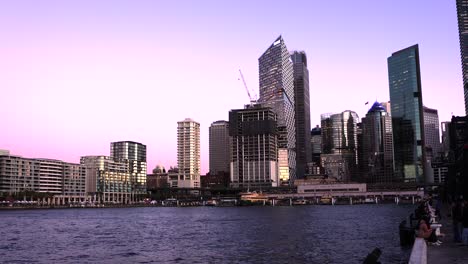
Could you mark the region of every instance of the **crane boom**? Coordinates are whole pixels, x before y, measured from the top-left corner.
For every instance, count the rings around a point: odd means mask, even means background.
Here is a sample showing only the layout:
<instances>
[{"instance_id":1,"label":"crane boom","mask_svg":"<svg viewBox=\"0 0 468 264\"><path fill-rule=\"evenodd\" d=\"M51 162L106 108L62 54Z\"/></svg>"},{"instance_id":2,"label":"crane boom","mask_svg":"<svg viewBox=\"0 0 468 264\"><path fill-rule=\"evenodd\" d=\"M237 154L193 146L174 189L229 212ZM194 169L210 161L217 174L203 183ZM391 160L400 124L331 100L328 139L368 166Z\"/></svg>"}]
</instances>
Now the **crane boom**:
<instances>
[{"instance_id":1,"label":"crane boom","mask_svg":"<svg viewBox=\"0 0 468 264\"><path fill-rule=\"evenodd\" d=\"M253 97L251 93L250 94L250 90L249 90L243 75L241 69L239 69L239 72L244 86L247 92L248 96L250 100L251 105L252 104L256 103L257 99L256 100L256 95L255 93Z\"/></svg>"},{"instance_id":2,"label":"crane boom","mask_svg":"<svg viewBox=\"0 0 468 264\"><path fill-rule=\"evenodd\" d=\"M241 78L243 82L243 84L245 88L247 93L250 100L251 102L252 100L252 98L246 83L243 75L240 69L239 70L239 71Z\"/></svg>"}]
</instances>

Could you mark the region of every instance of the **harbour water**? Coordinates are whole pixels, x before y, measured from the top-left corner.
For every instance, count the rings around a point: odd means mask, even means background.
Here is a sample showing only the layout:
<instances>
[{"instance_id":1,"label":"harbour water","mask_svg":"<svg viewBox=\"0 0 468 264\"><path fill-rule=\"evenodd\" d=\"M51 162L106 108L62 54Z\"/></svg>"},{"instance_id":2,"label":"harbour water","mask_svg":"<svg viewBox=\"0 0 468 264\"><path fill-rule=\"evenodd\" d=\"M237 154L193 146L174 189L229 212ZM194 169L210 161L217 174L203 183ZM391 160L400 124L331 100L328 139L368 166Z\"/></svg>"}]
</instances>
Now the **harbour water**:
<instances>
[{"instance_id":1,"label":"harbour water","mask_svg":"<svg viewBox=\"0 0 468 264\"><path fill-rule=\"evenodd\" d=\"M170 207L70 209L14 210L0 211L0 263L22 263L26 262L45 263L361 263L370 251L377 247L383 251L379 260L383 263L405 263L411 250L401 248L399 244L398 224L414 210L414 205L376 204L362 205L275 207L196 207L178 208Z\"/></svg>"}]
</instances>

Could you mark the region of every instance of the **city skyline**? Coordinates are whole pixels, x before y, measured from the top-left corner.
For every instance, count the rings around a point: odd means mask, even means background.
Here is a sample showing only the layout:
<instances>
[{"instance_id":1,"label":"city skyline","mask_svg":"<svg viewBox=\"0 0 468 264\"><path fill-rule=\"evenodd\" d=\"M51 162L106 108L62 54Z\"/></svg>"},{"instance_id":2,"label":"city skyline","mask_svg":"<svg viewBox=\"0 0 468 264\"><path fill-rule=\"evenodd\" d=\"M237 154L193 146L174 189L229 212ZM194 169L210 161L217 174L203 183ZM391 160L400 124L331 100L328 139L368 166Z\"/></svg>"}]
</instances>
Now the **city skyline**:
<instances>
[{"instance_id":1,"label":"city skyline","mask_svg":"<svg viewBox=\"0 0 468 264\"><path fill-rule=\"evenodd\" d=\"M128 2L107 2L80 4L49 2L24 4L18 3L2 3L0 10L0 27L4 34L0 38L0 69L3 74L0 78L2 126L0 133L0 149L9 149L12 154L30 158L49 158L78 163L81 156L108 154L108 142L132 140L146 144L149 172L158 164L168 167L176 165L176 121L189 117L201 123L201 150L202 174L208 172L208 128L215 120L227 120L229 110L241 108L250 101L238 77L238 67L242 69L249 87L258 92L258 58L274 39L282 35L290 50L303 50L307 53L310 76L311 128L318 124L322 113L353 110L362 118L374 100L385 101L389 100L386 58L396 51L417 43L420 48L421 74L424 104L438 110L440 122L450 120L451 114L464 115L463 88L455 1L428 4L422 1L404 2L343 1L338 9L332 4L303 2L298 13L284 14L283 9L263 2L237 4L209 2L184 4L141 2L137 4ZM221 58L215 64L207 55ZM391 20L398 9L398 21ZM398 7L405 4L405 11ZM281 15L281 21L275 21Z\"/></svg>"}]
</instances>

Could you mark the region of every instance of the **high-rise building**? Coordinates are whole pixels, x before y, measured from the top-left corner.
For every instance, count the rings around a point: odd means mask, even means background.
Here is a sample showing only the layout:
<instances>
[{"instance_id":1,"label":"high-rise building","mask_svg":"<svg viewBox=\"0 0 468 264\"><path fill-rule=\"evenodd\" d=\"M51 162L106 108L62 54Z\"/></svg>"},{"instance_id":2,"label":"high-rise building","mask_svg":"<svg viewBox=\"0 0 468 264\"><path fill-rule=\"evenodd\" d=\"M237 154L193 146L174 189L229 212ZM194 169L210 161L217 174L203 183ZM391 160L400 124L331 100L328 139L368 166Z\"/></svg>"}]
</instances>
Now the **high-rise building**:
<instances>
[{"instance_id":1,"label":"high-rise building","mask_svg":"<svg viewBox=\"0 0 468 264\"><path fill-rule=\"evenodd\" d=\"M424 114L424 125L425 143L426 149L432 152L432 157L436 157L440 155L441 149L440 141L439 124L438 112L436 109L432 109L424 106L423 108Z\"/></svg>"},{"instance_id":2,"label":"high-rise building","mask_svg":"<svg viewBox=\"0 0 468 264\"><path fill-rule=\"evenodd\" d=\"M459 37L461 58L462 69L463 81L464 92L465 106L465 114L468 115L468 0L457 0L456 3L457 8L458 26Z\"/></svg>"},{"instance_id":3,"label":"high-rise building","mask_svg":"<svg viewBox=\"0 0 468 264\"><path fill-rule=\"evenodd\" d=\"M358 172L357 169L358 162L357 151L357 125L359 118L357 114L353 111L347 110L338 114L325 114L321 115L322 152L321 157L321 161L326 174L339 180L346 182L351 180L356 177Z\"/></svg>"},{"instance_id":4,"label":"high-rise building","mask_svg":"<svg viewBox=\"0 0 468 264\"><path fill-rule=\"evenodd\" d=\"M189 118L178 122L177 135L177 155L179 174L179 179L177 184L178 188L196 188L200 187L200 124Z\"/></svg>"},{"instance_id":5,"label":"high-rise building","mask_svg":"<svg viewBox=\"0 0 468 264\"><path fill-rule=\"evenodd\" d=\"M230 144L231 142L229 136L229 121L217 121L212 123L209 129L209 169L210 175L216 175L222 172L229 173L230 169Z\"/></svg>"},{"instance_id":6,"label":"high-rise building","mask_svg":"<svg viewBox=\"0 0 468 264\"><path fill-rule=\"evenodd\" d=\"M231 162L230 166L231 178L231 186L244 188L267 187L277 187L279 184L278 169L278 152L277 119L275 112L270 108L266 108L259 104L252 106L248 106L244 109L232 110L229 113L229 126L232 143ZM282 168L287 168L287 159L283 160L279 159L279 163L283 164Z\"/></svg>"},{"instance_id":7,"label":"high-rise building","mask_svg":"<svg viewBox=\"0 0 468 264\"><path fill-rule=\"evenodd\" d=\"M361 167L365 181L369 183L388 183L393 181L393 150L391 118L386 111L385 107L376 101L366 115L366 117L362 119L362 154L361 162L363 163Z\"/></svg>"},{"instance_id":8,"label":"high-rise building","mask_svg":"<svg viewBox=\"0 0 468 264\"><path fill-rule=\"evenodd\" d=\"M140 143L131 141L121 141L119 142L112 142L110 151L112 159L116 159L120 160L124 159L129 160L142 161L146 162L146 146Z\"/></svg>"},{"instance_id":9,"label":"high-rise building","mask_svg":"<svg viewBox=\"0 0 468 264\"><path fill-rule=\"evenodd\" d=\"M316 166L320 166L320 155L322 152L322 141L321 128L317 125L316 127L311 130L311 134L310 139L311 144L310 148L312 153L312 163Z\"/></svg>"},{"instance_id":10,"label":"high-rise building","mask_svg":"<svg viewBox=\"0 0 468 264\"><path fill-rule=\"evenodd\" d=\"M15 194L22 192L30 192L47 193L52 195L75 196L85 196L85 179L80 173L80 165L78 164L64 162L59 160L45 159L26 158L19 156L12 155L7 151L3 151L0 155L0 192Z\"/></svg>"},{"instance_id":11,"label":"high-rise building","mask_svg":"<svg viewBox=\"0 0 468 264\"><path fill-rule=\"evenodd\" d=\"M280 35L267 50L262 55L259 59L259 77L260 95L259 102L265 107L270 107L277 114L278 144L278 153L279 169L281 184L292 184L296 176L296 154L295 150L296 146L295 121L295 101L293 78L293 64L289 53L282 37Z\"/></svg>"},{"instance_id":12,"label":"high-rise building","mask_svg":"<svg viewBox=\"0 0 468 264\"><path fill-rule=\"evenodd\" d=\"M468 197L468 116L452 116L452 118L449 126L450 140L450 152L449 157L451 165L449 168L449 173L447 181L448 193L452 194L452 198L458 197L461 195L464 197Z\"/></svg>"},{"instance_id":13,"label":"high-rise building","mask_svg":"<svg viewBox=\"0 0 468 264\"><path fill-rule=\"evenodd\" d=\"M296 149L296 178L303 178L308 171L307 168L312 159L310 147L310 108L309 85L309 74L307 66L307 57L304 51L295 51L290 55L293 63L294 90L295 114Z\"/></svg>"},{"instance_id":14,"label":"high-rise building","mask_svg":"<svg viewBox=\"0 0 468 264\"><path fill-rule=\"evenodd\" d=\"M422 96L418 44L393 53L388 59L389 88L390 92L391 109L394 149L395 175L398 181L409 182L416 182L421 183L425 182L424 175L426 164L424 141L423 112Z\"/></svg>"},{"instance_id":15,"label":"high-rise building","mask_svg":"<svg viewBox=\"0 0 468 264\"><path fill-rule=\"evenodd\" d=\"M134 184L135 191L138 190L143 193L146 191L147 172L146 153L146 145L137 142L129 141L122 141L118 142L112 142L110 150L111 158L117 161L124 161L129 163L129 167L128 165L131 180Z\"/></svg>"},{"instance_id":16,"label":"high-rise building","mask_svg":"<svg viewBox=\"0 0 468 264\"><path fill-rule=\"evenodd\" d=\"M448 157L448 154L450 150L450 133L449 129L450 125L450 121L444 121L446 122L441 122L441 140L442 138L441 147L445 157Z\"/></svg>"},{"instance_id":17,"label":"high-rise building","mask_svg":"<svg viewBox=\"0 0 468 264\"><path fill-rule=\"evenodd\" d=\"M389 101L385 102L382 102L380 103L385 109L388 115L391 116L391 102Z\"/></svg>"}]
</instances>

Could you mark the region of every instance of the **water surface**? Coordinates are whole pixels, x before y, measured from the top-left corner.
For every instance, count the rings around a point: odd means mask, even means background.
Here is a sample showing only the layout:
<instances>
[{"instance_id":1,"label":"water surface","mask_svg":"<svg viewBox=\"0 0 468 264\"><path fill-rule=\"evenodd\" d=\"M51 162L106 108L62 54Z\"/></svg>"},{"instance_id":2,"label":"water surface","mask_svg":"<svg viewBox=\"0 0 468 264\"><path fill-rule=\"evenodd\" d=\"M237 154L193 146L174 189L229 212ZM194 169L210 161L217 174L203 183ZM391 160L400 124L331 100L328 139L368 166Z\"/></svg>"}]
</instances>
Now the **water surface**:
<instances>
[{"instance_id":1,"label":"water surface","mask_svg":"<svg viewBox=\"0 0 468 264\"><path fill-rule=\"evenodd\" d=\"M230 207L226 208L214 207L168 208L157 207L145 208L59 209L0 211L0 263L22 263L26 262L45 263L360 263L373 248L378 247L382 250L381 263L403 263L410 252L399 247L398 224L413 210L413 206L405 205L380 205L310 206L284 207Z\"/></svg>"}]
</instances>

